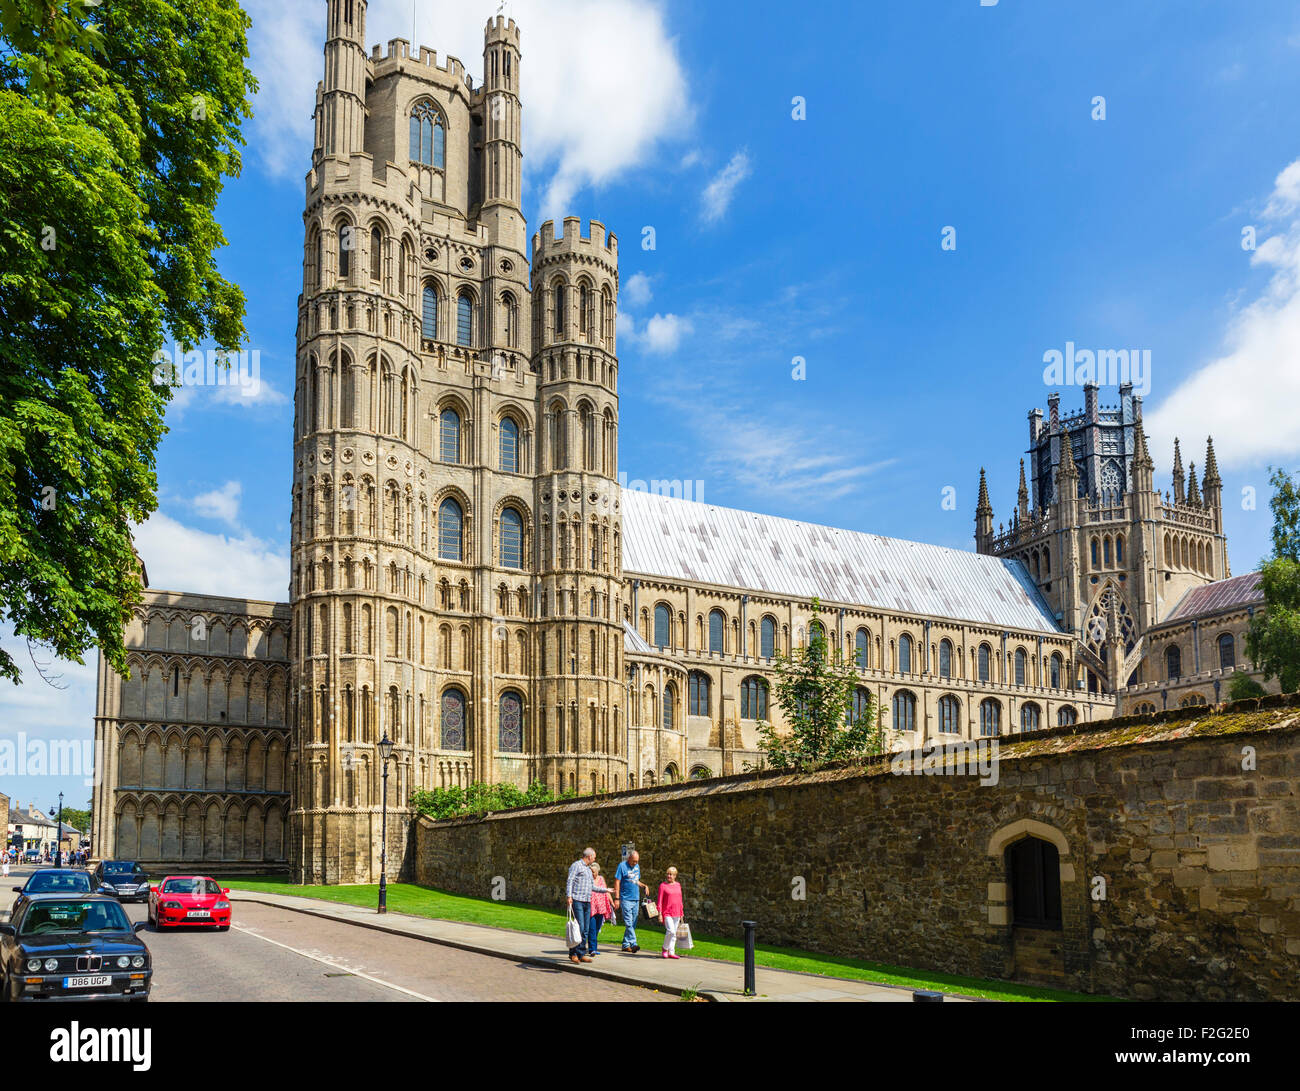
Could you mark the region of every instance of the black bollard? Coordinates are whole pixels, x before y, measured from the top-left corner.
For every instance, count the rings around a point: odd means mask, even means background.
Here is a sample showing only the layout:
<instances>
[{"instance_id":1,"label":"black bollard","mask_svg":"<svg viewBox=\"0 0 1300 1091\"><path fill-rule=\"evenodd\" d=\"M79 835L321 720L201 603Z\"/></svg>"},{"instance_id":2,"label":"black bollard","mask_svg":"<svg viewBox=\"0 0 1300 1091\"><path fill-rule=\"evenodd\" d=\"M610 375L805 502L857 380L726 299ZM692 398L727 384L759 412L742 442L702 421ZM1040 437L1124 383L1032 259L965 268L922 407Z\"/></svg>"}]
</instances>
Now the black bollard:
<instances>
[{"instance_id":1,"label":"black bollard","mask_svg":"<svg viewBox=\"0 0 1300 1091\"><path fill-rule=\"evenodd\" d=\"M755 921L743 921L742 925L745 931L744 978L744 993L748 996L756 996L755 971L755 932L757 925Z\"/></svg>"}]
</instances>

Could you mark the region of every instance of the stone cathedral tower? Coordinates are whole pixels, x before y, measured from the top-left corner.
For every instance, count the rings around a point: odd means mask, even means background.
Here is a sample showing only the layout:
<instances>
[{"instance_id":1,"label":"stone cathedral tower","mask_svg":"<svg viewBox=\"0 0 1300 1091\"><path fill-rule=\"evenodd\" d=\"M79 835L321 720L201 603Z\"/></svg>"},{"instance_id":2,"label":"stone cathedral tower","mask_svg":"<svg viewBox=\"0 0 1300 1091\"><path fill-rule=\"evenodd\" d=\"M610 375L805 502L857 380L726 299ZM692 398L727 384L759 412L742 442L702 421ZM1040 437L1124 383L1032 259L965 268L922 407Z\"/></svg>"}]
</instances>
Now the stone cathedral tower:
<instances>
[{"instance_id":1,"label":"stone cathedral tower","mask_svg":"<svg viewBox=\"0 0 1300 1091\"><path fill-rule=\"evenodd\" d=\"M304 281L298 317L292 534L293 726L290 772L294 802L287 841L292 870L305 881L370 882L378 872L382 770L377 743L386 735L395 743L388 779L390 875L403 866L410 792L482 781L616 790L628 784L622 692L621 516L617 478L616 239L594 220L585 239L578 219L565 219L563 239L548 222L534 238L531 269L521 199L520 33L514 22L498 16L485 27L482 86L476 87L460 61L396 39L365 54L366 0L328 0L324 77L316 94L314 159L306 180Z\"/></svg>"}]
</instances>

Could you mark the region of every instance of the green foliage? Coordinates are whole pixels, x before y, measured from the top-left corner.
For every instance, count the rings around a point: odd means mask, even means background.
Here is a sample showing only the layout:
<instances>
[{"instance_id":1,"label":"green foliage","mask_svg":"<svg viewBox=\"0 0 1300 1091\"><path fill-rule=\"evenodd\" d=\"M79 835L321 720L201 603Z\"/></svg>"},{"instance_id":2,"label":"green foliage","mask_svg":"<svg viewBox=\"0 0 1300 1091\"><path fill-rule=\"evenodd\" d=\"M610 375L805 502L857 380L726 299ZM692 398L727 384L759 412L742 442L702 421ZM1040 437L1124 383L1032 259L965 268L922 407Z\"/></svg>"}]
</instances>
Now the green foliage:
<instances>
[{"instance_id":1,"label":"green foliage","mask_svg":"<svg viewBox=\"0 0 1300 1091\"><path fill-rule=\"evenodd\" d=\"M87 833L90 828L91 814L90 810L75 809L65 806L62 813L62 820L65 825L70 826L83 833ZM57 819L58 813L57 802L50 812L50 817Z\"/></svg>"},{"instance_id":2,"label":"green foliage","mask_svg":"<svg viewBox=\"0 0 1300 1091\"><path fill-rule=\"evenodd\" d=\"M558 799L575 798L576 792L570 789L563 791L558 797L542 782L532 782L525 792L510 784L488 784L477 782L466 788L457 787L414 791L410 798L410 806L419 813L434 819L444 819L470 814L478 814L529 805L554 802Z\"/></svg>"},{"instance_id":3,"label":"green foliage","mask_svg":"<svg viewBox=\"0 0 1300 1091\"><path fill-rule=\"evenodd\" d=\"M168 386L153 384L153 359L167 335L187 350L210 337L219 349L236 349L244 339L242 293L218 274L214 252L226 242L213 214L225 177L240 172L241 128L255 84L246 66L248 19L235 0L122 0L86 9L80 0L0 0L0 610L17 634L77 662L95 645L118 672L127 672L121 630L140 594L129 529L156 508L155 452L163 433ZM0 648L0 675L19 682L21 673L13 655Z\"/></svg>"},{"instance_id":4,"label":"green foliage","mask_svg":"<svg viewBox=\"0 0 1300 1091\"><path fill-rule=\"evenodd\" d=\"M1278 678L1282 692L1291 693L1300 690L1300 490L1294 477L1280 469L1272 471L1270 479L1275 491L1269 503L1274 516L1273 530L1274 557L1260 567L1260 584L1267 606L1253 617L1246 640L1247 653L1267 680Z\"/></svg>"},{"instance_id":5,"label":"green foliage","mask_svg":"<svg viewBox=\"0 0 1300 1091\"><path fill-rule=\"evenodd\" d=\"M1270 483L1275 490L1269 504L1275 518L1272 532L1275 559L1286 559L1300 564L1300 474L1293 477L1281 469L1271 470Z\"/></svg>"},{"instance_id":6,"label":"green foliage","mask_svg":"<svg viewBox=\"0 0 1300 1091\"><path fill-rule=\"evenodd\" d=\"M1239 670L1230 677L1228 688L1228 701L1235 701L1256 698L1266 695L1266 690L1248 674Z\"/></svg>"},{"instance_id":7,"label":"green foliage","mask_svg":"<svg viewBox=\"0 0 1300 1091\"><path fill-rule=\"evenodd\" d=\"M808 769L825 762L858 760L884 751L884 739L874 701L855 722L850 716L858 680L856 664L844 659L838 647L832 650L828 645L817 599L813 599L807 646L776 657L776 699L788 726L787 734L779 734L771 723L761 726L759 746L768 765L780 769Z\"/></svg>"}]
</instances>

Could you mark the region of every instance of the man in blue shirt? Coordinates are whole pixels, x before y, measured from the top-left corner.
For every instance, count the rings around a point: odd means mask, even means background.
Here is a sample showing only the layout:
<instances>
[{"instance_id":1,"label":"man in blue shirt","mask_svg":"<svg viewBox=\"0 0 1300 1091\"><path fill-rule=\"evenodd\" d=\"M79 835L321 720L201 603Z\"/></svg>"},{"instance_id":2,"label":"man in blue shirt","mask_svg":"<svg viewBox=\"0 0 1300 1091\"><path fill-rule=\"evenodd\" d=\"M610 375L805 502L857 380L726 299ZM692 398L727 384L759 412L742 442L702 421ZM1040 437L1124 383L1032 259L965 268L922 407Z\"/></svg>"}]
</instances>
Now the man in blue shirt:
<instances>
[{"instance_id":1,"label":"man in blue shirt","mask_svg":"<svg viewBox=\"0 0 1300 1091\"><path fill-rule=\"evenodd\" d=\"M639 951L635 928L642 889L648 897L648 886L640 881L639 853L633 848L615 872L613 898L618 906L625 929L622 944L622 951L634 953Z\"/></svg>"}]
</instances>

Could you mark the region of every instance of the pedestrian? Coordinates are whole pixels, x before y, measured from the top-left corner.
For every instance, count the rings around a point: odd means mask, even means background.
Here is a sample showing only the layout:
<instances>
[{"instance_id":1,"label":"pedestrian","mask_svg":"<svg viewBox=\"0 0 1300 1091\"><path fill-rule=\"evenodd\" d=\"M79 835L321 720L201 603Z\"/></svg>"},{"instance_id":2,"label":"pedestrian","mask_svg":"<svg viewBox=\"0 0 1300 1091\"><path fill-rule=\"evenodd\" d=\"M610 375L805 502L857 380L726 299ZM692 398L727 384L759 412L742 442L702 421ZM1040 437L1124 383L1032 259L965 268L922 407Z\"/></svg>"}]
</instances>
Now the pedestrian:
<instances>
[{"instance_id":1,"label":"pedestrian","mask_svg":"<svg viewBox=\"0 0 1300 1091\"><path fill-rule=\"evenodd\" d=\"M608 888L598 863L593 861L591 868L593 876L593 885L591 901L591 917L587 935L587 952L593 959L598 953L598 934L603 923L613 918L613 909Z\"/></svg>"},{"instance_id":2,"label":"pedestrian","mask_svg":"<svg viewBox=\"0 0 1300 1091\"><path fill-rule=\"evenodd\" d=\"M622 952L636 954L639 950L635 926L640 907L642 890L648 898L648 886L640 880L639 853L633 848L615 871L613 902L617 905L624 927L624 933L622 941Z\"/></svg>"},{"instance_id":3,"label":"pedestrian","mask_svg":"<svg viewBox=\"0 0 1300 1091\"><path fill-rule=\"evenodd\" d=\"M682 957L675 953L677 927L681 922L684 912L684 906L681 887L677 879L678 873L676 867L670 867L667 872L665 881L658 886L657 905L664 925L663 958L676 959Z\"/></svg>"},{"instance_id":4,"label":"pedestrian","mask_svg":"<svg viewBox=\"0 0 1300 1091\"><path fill-rule=\"evenodd\" d=\"M0 857L0 872L4 878L8 878L10 874L10 866L8 853L3 853Z\"/></svg>"},{"instance_id":5,"label":"pedestrian","mask_svg":"<svg viewBox=\"0 0 1300 1091\"><path fill-rule=\"evenodd\" d=\"M575 963L593 961L587 951L587 933L590 921L593 878L591 867L597 857L593 848L588 847L569 869L566 885L566 896L568 905L580 928L581 942L569 950L569 960Z\"/></svg>"}]
</instances>

